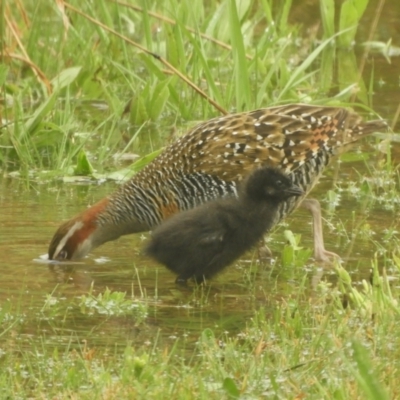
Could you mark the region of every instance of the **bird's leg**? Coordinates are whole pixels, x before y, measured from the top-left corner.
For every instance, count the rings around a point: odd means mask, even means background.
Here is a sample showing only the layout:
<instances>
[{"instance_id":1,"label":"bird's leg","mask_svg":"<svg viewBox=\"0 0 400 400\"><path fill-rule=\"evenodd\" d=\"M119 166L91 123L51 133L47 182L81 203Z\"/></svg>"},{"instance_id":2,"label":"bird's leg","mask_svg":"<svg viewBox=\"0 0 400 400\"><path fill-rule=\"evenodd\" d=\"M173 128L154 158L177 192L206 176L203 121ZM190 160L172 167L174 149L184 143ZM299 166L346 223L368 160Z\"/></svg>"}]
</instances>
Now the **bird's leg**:
<instances>
[{"instance_id":1,"label":"bird's leg","mask_svg":"<svg viewBox=\"0 0 400 400\"><path fill-rule=\"evenodd\" d=\"M267 260L271 258L272 256L272 252L266 244L265 243L263 238L262 240L260 240L257 250L258 250L258 259L261 261Z\"/></svg>"},{"instance_id":2,"label":"bird's leg","mask_svg":"<svg viewBox=\"0 0 400 400\"><path fill-rule=\"evenodd\" d=\"M311 213L313 220L313 226L314 248L314 257L316 261L325 261L323 262L332 261L331 258L340 258L337 254L326 250L324 244L322 225L321 209L320 204L317 199L304 199L300 205L302 207L306 209Z\"/></svg>"},{"instance_id":3,"label":"bird's leg","mask_svg":"<svg viewBox=\"0 0 400 400\"><path fill-rule=\"evenodd\" d=\"M189 273L185 272L187 273L182 273L176 278L175 283L183 286L187 286L187 282L190 278L194 278L193 279L196 284L200 284L205 283L205 276L203 275L199 276L195 275L194 276L192 272Z\"/></svg>"},{"instance_id":4,"label":"bird's leg","mask_svg":"<svg viewBox=\"0 0 400 400\"><path fill-rule=\"evenodd\" d=\"M205 275L194 275L193 278L194 282L198 285L204 284L206 283L206 279Z\"/></svg>"}]
</instances>

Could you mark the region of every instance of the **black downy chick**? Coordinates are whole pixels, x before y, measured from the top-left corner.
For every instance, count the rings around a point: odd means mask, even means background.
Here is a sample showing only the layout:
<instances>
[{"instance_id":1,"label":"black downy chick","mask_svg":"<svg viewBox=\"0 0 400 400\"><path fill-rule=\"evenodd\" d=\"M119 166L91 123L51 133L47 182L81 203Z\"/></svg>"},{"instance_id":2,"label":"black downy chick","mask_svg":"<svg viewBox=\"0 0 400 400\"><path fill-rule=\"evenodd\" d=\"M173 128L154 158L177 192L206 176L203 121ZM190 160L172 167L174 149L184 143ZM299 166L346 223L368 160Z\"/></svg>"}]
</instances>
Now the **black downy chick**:
<instances>
[{"instance_id":1,"label":"black downy chick","mask_svg":"<svg viewBox=\"0 0 400 400\"><path fill-rule=\"evenodd\" d=\"M199 283L215 275L256 244L273 225L278 218L280 204L292 196L299 196L305 193L298 187L293 184L290 178L277 169L269 167L262 167L252 172L245 181L237 197L222 198L203 204L196 208L174 215L154 230L145 251L150 256L178 275L176 283L185 283L190 277Z\"/></svg>"}]
</instances>

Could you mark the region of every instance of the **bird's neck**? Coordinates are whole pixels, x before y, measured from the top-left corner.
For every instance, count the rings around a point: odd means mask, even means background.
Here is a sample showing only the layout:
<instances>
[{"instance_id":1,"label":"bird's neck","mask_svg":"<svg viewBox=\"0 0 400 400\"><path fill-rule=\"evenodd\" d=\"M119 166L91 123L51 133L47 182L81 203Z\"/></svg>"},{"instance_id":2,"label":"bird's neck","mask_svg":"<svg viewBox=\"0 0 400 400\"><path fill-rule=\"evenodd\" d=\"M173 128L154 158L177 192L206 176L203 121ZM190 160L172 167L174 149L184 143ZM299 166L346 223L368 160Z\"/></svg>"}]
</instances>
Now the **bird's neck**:
<instances>
[{"instance_id":1,"label":"bird's neck","mask_svg":"<svg viewBox=\"0 0 400 400\"><path fill-rule=\"evenodd\" d=\"M80 214L76 219L77 222L82 223L82 228L80 228L80 245L84 247L87 246L89 251L109 241L117 240L120 236L149 230L148 225L136 219L133 212L127 212L126 207L121 207L117 201L111 197L102 200L97 203ZM131 204L131 209L135 209L135 204ZM87 252L84 248L83 252Z\"/></svg>"},{"instance_id":2,"label":"bird's neck","mask_svg":"<svg viewBox=\"0 0 400 400\"><path fill-rule=\"evenodd\" d=\"M277 201L274 199L268 200L270 201L264 200L255 200L246 196L238 198L241 203L241 209L246 211L249 220L256 220L260 219L265 221L269 220L271 215L274 215L279 207L281 202Z\"/></svg>"},{"instance_id":3,"label":"bird's neck","mask_svg":"<svg viewBox=\"0 0 400 400\"><path fill-rule=\"evenodd\" d=\"M237 195L235 182L225 182L210 175L196 173L190 174L176 173L173 180L155 179L154 174L148 175L144 169L135 178L127 182L109 197L101 201L89 209L85 211L91 222L95 224L96 228L91 237L93 247L97 247L106 242L114 240L121 236L150 230L171 216L181 211L190 209L207 201L223 196Z\"/></svg>"}]
</instances>

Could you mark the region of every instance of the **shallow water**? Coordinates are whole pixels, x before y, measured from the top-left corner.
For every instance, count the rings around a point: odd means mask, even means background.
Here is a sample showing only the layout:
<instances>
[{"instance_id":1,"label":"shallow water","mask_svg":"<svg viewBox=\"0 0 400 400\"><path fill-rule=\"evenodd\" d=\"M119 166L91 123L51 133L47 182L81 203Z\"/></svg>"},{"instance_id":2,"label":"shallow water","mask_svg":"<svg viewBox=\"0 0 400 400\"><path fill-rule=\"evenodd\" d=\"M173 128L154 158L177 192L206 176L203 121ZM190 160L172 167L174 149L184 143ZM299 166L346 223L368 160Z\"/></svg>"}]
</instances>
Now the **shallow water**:
<instances>
[{"instance_id":1,"label":"shallow water","mask_svg":"<svg viewBox=\"0 0 400 400\"><path fill-rule=\"evenodd\" d=\"M82 345L82 340L87 339L91 345L124 348L127 342L139 343L174 342L177 337L184 342L192 343L203 329L212 328L217 332L239 332L257 308L264 307L269 314L282 299L290 299L293 289L305 280L310 296L315 296L314 289L319 279L335 282L336 277L332 270L324 270L310 260L301 268L283 267L279 259L285 241L282 226L272 235L269 243L275 258L274 262L258 263L256 252L249 253L203 288L177 287L174 283L175 277L164 268L148 260L140 254L145 234L132 235L98 248L83 261L65 266L40 262L39 256L46 253L49 241L60 223L116 189L115 183L93 184L39 184L35 182L3 178L0 182L0 308L21 315L22 321L13 328L21 334L20 346L26 346L37 337L46 345L63 344L70 347ZM388 228L397 229L398 207L391 208L393 198L368 206L368 197L359 199L346 189L352 181L355 188L360 187L363 176L369 177L385 157L379 148L373 146L375 139L370 138L350 153L356 156L368 154L369 160L335 163L328 169L311 196L322 201L325 215L328 221L325 227L326 248L339 254L344 260L344 265L356 281L368 278L372 259L380 248L391 250L399 240L397 233L385 242ZM107 317L100 314L88 315L78 308L79 296L88 294L92 287L94 297L107 289L124 292L133 301L146 306L148 313L143 322L137 315ZM376 82L383 80L385 84L375 86L374 108L384 118L391 121L400 102L399 83L400 57L393 57L389 65L383 57L375 57L374 72ZM289 229L302 235L301 245L307 248L312 246L310 218L306 212L299 210L286 221ZM330 214L331 205L326 197L329 190L342 195L339 203ZM394 142L392 152L393 163L397 166L400 153L400 145ZM400 32L393 27L391 36L399 42ZM45 306L45 302L51 294L55 304ZM372 66L367 64L365 75L369 77ZM400 18L390 20L396 26L400 26ZM374 186L373 193L379 195L379 188ZM398 191L392 191L399 201ZM388 37L383 32L381 41Z\"/></svg>"},{"instance_id":2,"label":"shallow water","mask_svg":"<svg viewBox=\"0 0 400 400\"><path fill-rule=\"evenodd\" d=\"M128 341L134 343L175 341L176 336L191 344L206 327L217 331L234 333L245 327L246 322L259 307L264 307L269 314L283 298L289 299L294 289L305 279L311 296L319 279L335 282L336 278L332 270L323 271L311 259L302 267L282 267L279 258L284 242L282 226L272 235L269 244L276 258L276 263L257 263L257 252L251 252L216 278L205 288L179 287L174 284L175 276L164 268L148 260L140 254L146 234L130 235L96 249L86 260L68 265L48 264L38 261L39 255L46 252L48 243L59 223L115 189L116 184L90 185L33 185L27 188L16 180L3 180L1 184L0 245L1 254L0 271L1 277L0 304L10 304L14 312L18 310L25 316L21 329L21 346L28 345L39 333L48 346L62 343L73 347L86 337L91 346L124 347ZM362 203L345 191L335 212L328 217L329 224L325 226L326 248L343 256L345 268L351 272L355 280L368 279L372 259L378 248L371 240L387 245L380 239L386 227L393 225L394 211L385 209L386 204L376 205L363 216ZM122 317L84 314L77 305L79 296L86 295L92 288L94 297L108 288L113 291L127 292L127 297L147 307L148 314L144 321L138 323L134 314ZM312 247L310 218L306 211L299 210L286 221L291 230L302 235L302 246ZM346 232L351 236L353 226L364 219L374 233L371 238L358 237L349 242L334 231L329 232L330 223L337 230L342 222ZM341 163L336 187L344 187L343 181L359 180L357 173L366 173L365 162ZM332 189L336 166L332 165L314 192L314 197L324 200L327 190ZM52 307L44 308L46 297L51 294L58 303ZM363 149L371 155L371 165L376 156L367 144Z\"/></svg>"}]
</instances>

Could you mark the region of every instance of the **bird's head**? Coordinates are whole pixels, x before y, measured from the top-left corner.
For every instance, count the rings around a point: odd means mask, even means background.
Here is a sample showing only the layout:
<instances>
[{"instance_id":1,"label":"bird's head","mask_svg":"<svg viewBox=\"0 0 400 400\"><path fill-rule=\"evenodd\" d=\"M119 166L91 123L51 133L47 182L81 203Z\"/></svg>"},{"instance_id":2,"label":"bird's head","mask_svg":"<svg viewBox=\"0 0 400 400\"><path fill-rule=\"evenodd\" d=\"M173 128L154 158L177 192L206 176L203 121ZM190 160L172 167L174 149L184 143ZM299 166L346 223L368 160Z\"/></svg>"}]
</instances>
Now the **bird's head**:
<instances>
[{"instance_id":1,"label":"bird's head","mask_svg":"<svg viewBox=\"0 0 400 400\"><path fill-rule=\"evenodd\" d=\"M84 258L92 249L107 241L107 235L108 233L106 229L101 229L99 223L99 216L104 213L109 202L107 197L72 219L63 223L58 229L51 240L48 251L48 258L51 260L72 260Z\"/></svg>"},{"instance_id":2,"label":"bird's head","mask_svg":"<svg viewBox=\"0 0 400 400\"><path fill-rule=\"evenodd\" d=\"M301 196L305 194L303 190L292 182L290 178L281 171L275 168L269 167L263 167L251 173L247 180L246 187L246 191L249 196L255 200L262 200L260 201L268 200L283 201L293 196Z\"/></svg>"},{"instance_id":3,"label":"bird's head","mask_svg":"<svg viewBox=\"0 0 400 400\"><path fill-rule=\"evenodd\" d=\"M93 234L96 228L96 224L79 216L62 224L55 233L50 243L48 251L48 258L51 260L60 260L58 261L79 259L85 257L90 252L93 247Z\"/></svg>"}]
</instances>

